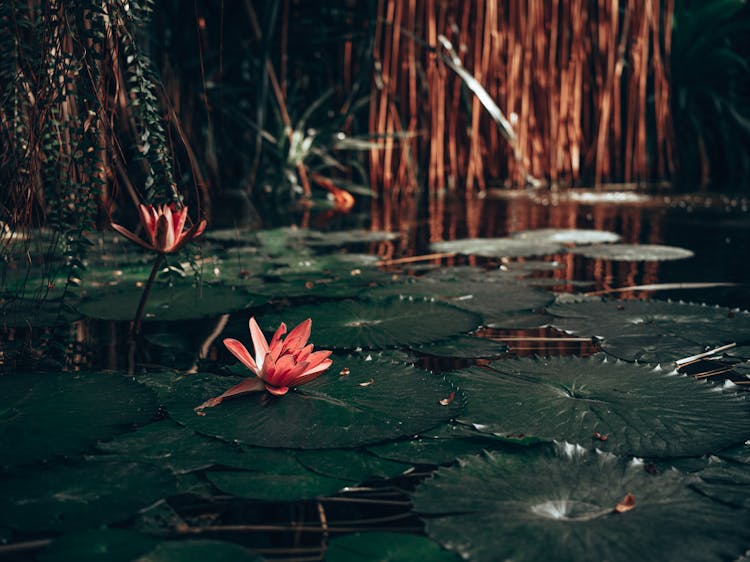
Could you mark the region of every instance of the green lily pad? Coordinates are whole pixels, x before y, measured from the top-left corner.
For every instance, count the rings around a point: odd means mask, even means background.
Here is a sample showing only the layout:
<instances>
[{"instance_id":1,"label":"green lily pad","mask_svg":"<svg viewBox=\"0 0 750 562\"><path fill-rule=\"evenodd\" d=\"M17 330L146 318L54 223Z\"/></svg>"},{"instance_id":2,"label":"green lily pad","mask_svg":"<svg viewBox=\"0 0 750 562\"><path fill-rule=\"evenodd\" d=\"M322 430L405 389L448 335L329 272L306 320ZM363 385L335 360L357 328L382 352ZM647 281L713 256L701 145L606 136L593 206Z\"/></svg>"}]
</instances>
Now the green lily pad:
<instances>
[{"instance_id":1,"label":"green lily pad","mask_svg":"<svg viewBox=\"0 0 750 562\"><path fill-rule=\"evenodd\" d=\"M0 483L0 524L26 531L50 530L61 531L77 530L119 521L126 518L139 509L174 492L174 478L170 472L152 465L137 463L91 460L77 465L45 468L27 472L22 476L8 478Z\"/></svg>"},{"instance_id":2,"label":"green lily pad","mask_svg":"<svg viewBox=\"0 0 750 562\"><path fill-rule=\"evenodd\" d=\"M393 478L402 474L409 469L411 465L387 460L362 451L340 450L326 450L324 451L301 451L296 454L297 460L309 470L318 474L338 479L347 480L351 483L359 484L375 478L385 479Z\"/></svg>"},{"instance_id":3,"label":"green lily pad","mask_svg":"<svg viewBox=\"0 0 750 562\"><path fill-rule=\"evenodd\" d=\"M198 432L226 440L265 447L311 449L343 448L367 444L419 433L455 416L463 405L459 394L449 405L441 405L440 401L449 396L454 389L443 378L407 365L374 359L369 361L359 358L336 358L328 372L311 382L277 398L265 393L254 393L227 400L217 407L207 409L199 416L192 408L239 382L239 378L210 375L196 375L174 383L164 397L166 408L172 418Z\"/></svg>"},{"instance_id":4,"label":"green lily pad","mask_svg":"<svg viewBox=\"0 0 750 562\"><path fill-rule=\"evenodd\" d=\"M427 301L393 298L384 300L348 301L321 303L284 310L279 316L263 316L260 323L265 329L274 330L283 321L290 327L308 318L313 318L312 340L318 348L351 349L359 348L376 349L417 344L435 341L473 330L479 323L478 316L450 306Z\"/></svg>"},{"instance_id":5,"label":"green lily pad","mask_svg":"<svg viewBox=\"0 0 750 562\"><path fill-rule=\"evenodd\" d=\"M353 230L345 230L325 232L315 231L307 231L306 241L311 246L343 246L360 243L365 243L389 241L400 239L401 234L382 231L375 231L360 229Z\"/></svg>"},{"instance_id":6,"label":"green lily pad","mask_svg":"<svg viewBox=\"0 0 750 562\"><path fill-rule=\"evenodd\" d=\"M581 245L589 244L618 243L621 237L617 233L590 229L560 229L548 228L546 229L541 229L521 231L513 233L511 238L522 240L529 242L538 242Z\"/></svg>"},{"instance_id":7,"label":"green lily pad","mask_svg":"<svg viewBox=\"0 0 750 562\"><path fill-rule=\"evenodd\" d=\"M138 557L151 551L159 541L154 538L135 531L120 529L98 529L70 533L63 535L52 542L38 557L38 562L131 562Z\"/></svg>"},{"instance_id":8,"label":"green lily pad","mask_svg":"<svg viewBox=\"0 0 750 562\"><path fill-rule=\"evenodd\" d=\"M473 336L458 336L445 340L415 347L415 350L425 354L440 357L463 358L495 358L500 356L507 352L508 348L506 345L484 338Z\"/></svg>"},{"instance_id":9,"label":"green lily pad","mask_svg":"<svg viewBox=\"0 0 750 562\"><path fill-rule=\"evenodd\" d=\"M678 247L660 245L644 244L598 244L570 249L571 253L594 259L604 259L614 261L661 261L685 259L693 257L694 253L690 250Z\"/></svg>"},{"instance_id":10,"label":"green lily pad","mask_svg":"<svg viewBox=\"0 0 750 562\"><path fill-rule=\"evenodd\" d=\"M547 359L500 360L492 363L490 368L473 368L452 373L450 377L467 395L467 410L458 420L482 431L511 439L531 436L548 440L566 441L617 453L658 457L701 455L714 452L743 441L750 435L750 403L744 395L720 389L689 377L622 362L590 358L555 357Z\"/></svg>"},{"instance_id":11,"label":"green lily pad","mask_svg":"<svg viewBox=\"0 0 750 562\"><path fill-rule=\"evenodd\" d=\"M259 562L263 559L240 545L224 541L210 540L185 540L183 541L168 541L160 543L150 552L139 558L133 562Z\"/></svg>"},{"instance_id":12,"label":"green lily pad","mask_svg":"<svg viewBox=\"0 0 750 562\"><path fill-rule=\"evenodd\" d=\"M190 286L171 287L156 285L151 289L145 309L143 321L171 321L191 319L237 311L250 305L253 297L243 290L216 284L204 284L198 287ZM77 310L87 317L108 320L124 321L133 319L142 294L142 288L133 286L128 288L124 287L114 292L104 291L90 292L90 296L80 303Z\"/></svg>"},{"instance_id":13,"label":"green lily pad","mask_svg":"<svg viewBox=\"0 0 750 562\"><path fill-rule=\"evenodd\" d=\"M67 305L71 305L77 296L71 294L71 299L64 304L57 300L37 300L24 298L0 301L0 327L9 328L25 328L52 327L68 325L81 318L80 314L69 309Z\"/></svg>"},{"instance_id":14,"label":"green lily pad","mask_svg":"<svg viewBox=\"0 0 750 562\"><path fill-rule=\"evenodd\" d=\"M237 446L196 433L170 420L157 421L137 430L120 436L111 441L98 444L98 448L107 453L115 454L130 461L147 462L167 468L176 474L182 474L217 465L245 467L249 464L254 467L247 451Z\"/></svg>"},{"instance_id":15,"label":"green lily pad","mask_svg":"<svg viewBox=\"0 0 750 562\"><path fill-rule=\"evenodd\" d=\"M552 255L564 252L564 246L557 242L515 239L511 238L483 238L479 239L464 239L430 243L430 251L440 253L454 253L492 258L515 257L526 257Z\"/></svg>"},{"instance_id":16,"label":"green lily pad","mask_svg":"<svg viewBox=\"0 0 750 562\"><path fill-rule=\"evenodd\" d=\"M439 469L432 478L420 485L413 496L416 511L427 516L426 527L430 537L465 558L478 561L513 560L518 562L554 559L563 562L607 561L614 562L678 560L687 561L730 560L743 553L750 541L750 526L746 525L747 513L712 500L690 489L696 478L671 471L656 475L649 474L641 463L623 461L614 456L588 453L567 446L567 452L530 452L524 455L490 453L465 459L459 467ZM614 509L627 494L635 496L635 508L617 514Z\"/></svg>"},{"instance_id":17,"label":"green lily pad","mask_svg":"<svg viewBox=\"0 0 750 562\"><path fill-rule=\"evenodd\" d=\"M553 302L555 296L549 292L511 281L499 282L462 281L454 282L420 278L403 283L396 283L367 291L370 297L397 295L405 297L434 299L458 308L481 315L485 324L502 322L507 319L510 312L540 308Z\"/></svg>"},{"instance_id":18,"label":"green lily pad","mask_svg":"<svg viewBox=\"0 0 750 562\"><path fill-rule=\"evenodd\" d=\"M411 439L394 441L368 447L369 451L382 458L405 463L428 465L446 465L454 462L457 458L472 454L476 454L486 450L506 449L507 445L494 437L474 431L461 431L462 426L458 426L459 429L454 430L454 426L448 426L451 430L433 431ZM452 436L449 432L457 433Z\"/></svg>"},{"instance_id":19,"label":"green lily pad","mask_svg":"<svg viewBox=\"0 0 750 562\"><path fill-rule=\"evenodd\" d=\"M342 272L330 273L325 272L293 275L286 274L277 281L267 280L263 287L258 287L253 290L272 299L305 297L328 298L352 298L364 292L369 292L369 288L390 282L390 275L382 271L371 269L350 268Z\"/></svg>"},{"instance_id":20,"label":"green lily pad","mask_svg":"<svg viewBox=\"0 0 750 562\"><path fill-rule=\"evenodd\" d=\"M317 498L334 494L351 483L337 478L331 478L313 473L300 466L298 474L280 474L232 471L210 471L206 475L210 482L223 492L240 497L264 501L289 502Z\"/></svg>"},{"instance_id":21,"label":"green lily pad","mask_svg":"<svg viewBox=\"0 0 750 562\"><path fill-rule=\"evenodd\" d=\"M625 360L658 363L672 361L704 351L704 347L750 339L750 314L704 305L657 301L598 301L552 305L547 310L555 317L552 321L553 327L583 336L595 336L603 339L601 346L608 353Z\"/></svg>"},{"instance_id":22,"label":"green lily pad","mask_svg":"<svg viewBox=\"0 0 750 562\"><path fill-rule=\"evenodd\" d=\"M455 554L442 549L438 544L422 536L390 532L371 532L367 533L358 533L336 538L329 543L326 555L326 562L413 562L417 560L436 562L458 562L459 558Z\"/></svg>"},{"instance_id":23,"label":"green lily pad","mask_svg":"<svg viewBox=\"0 0 750 562\"><path fill-rule=\"evenodd\" d=\"M147 422L156 414L157 406L153 392L124 375L97 373L41 374L17 374L0 377L0 395L3 399L0 409L0 465L16 465L82 451L100 439L107 439L127 429L133 424Z\"/></svg>"}]
</instances>

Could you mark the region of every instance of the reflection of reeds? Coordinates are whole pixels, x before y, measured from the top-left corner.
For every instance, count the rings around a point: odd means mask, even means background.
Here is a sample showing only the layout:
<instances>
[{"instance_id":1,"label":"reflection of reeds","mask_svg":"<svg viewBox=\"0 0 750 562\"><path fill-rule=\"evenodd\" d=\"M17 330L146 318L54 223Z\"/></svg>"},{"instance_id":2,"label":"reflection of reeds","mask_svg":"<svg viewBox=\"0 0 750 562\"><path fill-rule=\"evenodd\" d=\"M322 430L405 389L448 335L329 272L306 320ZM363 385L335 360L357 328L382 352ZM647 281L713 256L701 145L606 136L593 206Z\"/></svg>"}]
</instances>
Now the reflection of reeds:
<instances>
[{"instance_id":1,"label":"reflection of reeds","mask_svg":"<svg viewBox=\"0 0 750 562\"><path fill-rule=\"evenodd\" d=\"M611 181L639 182L666 178L673 168L667 61L670 49L669 25L674 0L521 0L448 2L404 0L379 0L374 54L376 74L370 110L370 131L385 136L380 149L371 152L371 180L382 197L376 201L375 226L389 228L402 210L406 195L414 191L418 172L426 178L430 216L442 216L444 193L481 193L488 182L523 185L526 171L553 184L598 184ZM515 160L513 150L475 96L466 93L461 78L446 66L438 36L443 35L453 44L462 64L515 122L520 160ZM431 239L443 238L441 221L432 221ZM404 132L420 134L397 142L393 134Z\"/></svg>"}]
</instances>

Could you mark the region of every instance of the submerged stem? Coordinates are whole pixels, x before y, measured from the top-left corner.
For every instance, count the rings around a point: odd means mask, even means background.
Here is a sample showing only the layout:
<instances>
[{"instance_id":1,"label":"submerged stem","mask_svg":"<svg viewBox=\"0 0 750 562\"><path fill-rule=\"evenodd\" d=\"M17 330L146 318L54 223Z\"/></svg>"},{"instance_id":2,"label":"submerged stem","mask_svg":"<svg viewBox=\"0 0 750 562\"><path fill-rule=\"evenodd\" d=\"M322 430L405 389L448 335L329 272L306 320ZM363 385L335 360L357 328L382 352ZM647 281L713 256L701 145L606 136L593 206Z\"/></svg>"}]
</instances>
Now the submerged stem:
<instances>
[{"instance_id":1,"label":"submerged stem","mask_svg":"<svg viewBox=\"0 0 750 562\"><path fill-rule=\"evenodd\" d=\"M131 335L136 335L140 333L142 319L145 307L153 282L166 254L159 253L155 261L151 272L143 291L135 317L131 329Z\"/></svg>"}]
</instances>

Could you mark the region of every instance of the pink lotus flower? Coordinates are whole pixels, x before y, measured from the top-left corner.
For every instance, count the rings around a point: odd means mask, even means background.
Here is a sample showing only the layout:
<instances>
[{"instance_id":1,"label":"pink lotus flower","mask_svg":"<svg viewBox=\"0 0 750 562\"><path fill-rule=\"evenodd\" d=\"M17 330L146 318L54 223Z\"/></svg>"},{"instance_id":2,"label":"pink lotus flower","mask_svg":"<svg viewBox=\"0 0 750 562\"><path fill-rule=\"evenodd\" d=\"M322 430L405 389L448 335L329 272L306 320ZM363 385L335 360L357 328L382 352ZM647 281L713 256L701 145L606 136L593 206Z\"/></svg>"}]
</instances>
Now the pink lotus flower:
<instances>
[{"instance_id":1,"label":"pink lotus flower","mask_svg":"<svg viewBox=\"0 0 750 562\"><path fill-rule=\"evenodd\" d=\"M177 209L174 204L156 207L152 205L141 205L139 207L140 220L149 238L150 243L143 240L127 229L118 224L112 223L112 227L123 236L147 249L163 254L176 252L188 242L201 235L206 226L206 221L202 220L188 230L183 230L188 216L187 207Z\"/></svg>"},{"instance_id":2,"label":"pink lotus flower","mask_svg":"<svg viewBox=\"0 0 750 562\"><path fill-rule=\"evenodd\" d=\"M225 398L239 394L264 389L277 396L285 395L288 390L314 380L330 367L332 360L328 358L332 352L327 350L313 352L313 344L307 344L311 332L312 320L307 318L282 339L286 332L286 325L282 322L269 343L255 320L251 317L249 327L255 354L254 359L243 344L237 340L229 338L222 340L226 347L236 358L256 375L245 380L218 396L207 401L196 408L196 410L216 406Z\"/></svg>"}]
</instances>

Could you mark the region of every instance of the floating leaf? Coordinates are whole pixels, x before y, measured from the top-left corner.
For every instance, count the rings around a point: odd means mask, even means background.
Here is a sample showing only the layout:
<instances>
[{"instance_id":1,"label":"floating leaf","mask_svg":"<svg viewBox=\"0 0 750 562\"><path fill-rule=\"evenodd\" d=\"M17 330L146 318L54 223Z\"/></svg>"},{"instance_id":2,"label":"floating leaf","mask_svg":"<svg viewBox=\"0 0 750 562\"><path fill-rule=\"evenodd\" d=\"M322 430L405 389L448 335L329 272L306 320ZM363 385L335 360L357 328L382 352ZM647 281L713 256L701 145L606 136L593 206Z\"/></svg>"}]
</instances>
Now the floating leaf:
<instances>
[{"instance_id":1,"label":"floating leaf","mask_svg":"<svg viewBox=\"0 0 750 562\"><path fill-rule=\"evenodd\" d=\"M659 457L701 455L717 451L745 440L750 433L750 404L745 396L729 391L721 391L711 385L685 376L672 374L642 366L593 358L588 359L555 357L547 359L496 360L489 368L473 368L452 373L451 377L466 394L468 407L458 421L472 425L481 431L512 439L532 436L548 440L566 441L617 453ZM596 433L607 435L606 441L595 438Z\"/></svg>"},{"instance_id":2,"label":"floating leaf","mask_svg":"<svg viewBox=\"0 0 750 562\"><path fill-rule=\"evenodd\" d=\"M506 345L484 338L473 336L458 336L445 340L415 347L415 350L425 354L440 357L463 358L495 358L500 356L507 352L508 348Z\"/></svg>"},{"instance_id":3,"label":"floating leaf","mask_svg":"<svg viewBox=\"0 0 750 562\"><path fill-rule=\"evenodd\" d=\"M164 467L177 474L185 473L216 465L253 468L257 465L250 459L253 455L246 450L234 445L196 433L170 420L163 420L143 427L134 432L122 435L111 441L98 444L98 448L105 452L118 455L131 461L147 462Z\"/></svg>"},{"instance_id":4,"label":"floating leaf","mask_svg":"<svg viewBox=\"0 0 750 562\"><path fill-rule=\"evenodd\" d=\"M390 532L371 532L367 533L358 533L336 538L329 543L326 555L326 562L413 562L419 560L435 562L458 562L459 558L454 554L443 549L436 543L422 536Z\"/></svg>"},{"instance_id":5,"label":"floating leaf","mask_svg":"<svg viewBox=\"0 0 750 562\"><path fill-rule=\"evenodd\" d=\"M311 231L307 231L306 242L311 246L344 246L353 244L377 242L390 241L399 239L401 235L397 233L359 229L353 230L341 230L325 232Z\"/></svg>"},{"instance_id":6,"label":"floating leaf","mask_svg":"<svg viewBox=\"0 0 750 562\"><path fill-rule=\"evenodd\" d=\"M389 479L400 475L410 468L409 464L391 461L377 457L367 452L343 450L329 450L325 451L303 451L296 454L298 461L308 469L318 474L348 481L355 484L363 483L374 478Z\"/></svg>"},{"instance_id":7,"label":"floating leaf","mask_svg":"<svg viewBox=\"0 0 750 562\"><path fill-rule=\"evenodd\" d=\"M571 304L555 304L547 309L555 318L551 321L554 327L583 336L595 336L603 339L602 348L609 353L625 360L658 363L672 361L703 351L703 346L711 346L750 338L750 314L704 305L657 301L597 301Z\"/></svg>"},{"instance_id":8,"label":"floating leaf","mask_svg":"<svg viewBox=\"0 0 750 562\"><path fill-rule=\"evenodd\" d=\"M652 476L637 462L625 462L612 455L585 453L569 445L557 452L534 451L524 455L489 453L465 459L459 467L439 469L432 478L420 485L413 496L416 511L430 517L425 520L428 536L465 558L478 561L513 560L518 562L554 559L562 561L607 561L614 562L680 560L689 561L732 560L745 550L750 539L750 530L745 517L733 508L711 500L691 489L694 478L672 471ZM613 513L613 508L629 492L637 498L637 508L624 513Z\"/></svg>"},{"instance_id":9,"label":"floating leaf","mask_svg":"<svg viewBox=\"0 0 750 562\"><path fill-rule=\"evenodd\" d=\"M51 327L67 325L79 319L82 315L70 310L58 300L40 300L21 298L19 299L12 299L4 302L0 299L0 327L9 328L24 328ZM67 301L67 305L72 304Z\"/></svg>"},{"instance_id":10,"label":"floating leaf","mask_svg":"<svg viewBox=\"0 0 750 562\"><path fill-rule=\"evenodd\" d=\"M268 330L274 330L283 321L288 325L294 325L308 318L313 318L312 340L320 348L353 349L359 347L373 349L419 344L439 340L470 331L478 326L479 320L474 314L438 303L393 298L384 300L350 301L324 303L287 309L277 316L264 316L261 320L261 325Z\"/></svg>"},{"instance_id":11,"label":"floating leaf","mask_svg":"<svg viewBox=\"0 0 750 562\"><path fill-rule=\"evenodd\" d=\"M22 476L7 478L0 483L0 523L16 529L31 531L48 530L63 531L76 530L119 521L126 518L142 507L174 492L174 478L168 471L149 464L91 460L71 466L47 467L27 472Z\"/></svg>"},{"instance_id":12,"label":"floating leaf","mask_svg":"<svg viewBox=\"0 0 750 562\"><path fill-rule=\"evenodd\" d=\"M204 411L202 416L196 414L193 408L237 383L241 379L203 374L173 382L164 396L166 407L172 418L198 432L226 440L267 447L311 449L341 448L367 444L419 433L455 416L462 406L462 400L457 399L448 407L439 405L439 400L449 394L453 388L442 378L407 365L374 359L369 361L358 358L335 358L333 366L322 376L277 398L265 393L253 393L225 401L219 406ZM350 375L338 376L342 368L349 368ZM371 379L375 382L365 388L359 385Z\"/></svg>"},{"instance_id":13,"label":"floating leaf","mask_svg":"<svg viewBox=\"0 0 750 562\"><path fill-rule=\"evenodd\" d=\"M558 254L564 251L563 245L557 242L529 241L511 238L473 238L430 243L431 252L448 253L457 253L467 255L474 255L491 258L514 257L525 257L551 255Z\"/></svg>"},{"instance_id":14,"label":"floating leaf","mask_svg":"<svg viewBox=\"0 0 750 562\"><path fill-rule=\"evenodd\" d=\"M243 290L216 284L204 284L199 287L187 286L176 287L154 286L150 293L145 310L144 321L160 320L165 321L184 320L217 315L242 309L250 305L253 298ZM133 319L142 294L142 287L129 287L112 292L102 290L92 294L78 306L79 312L88 317L106 320L124 321Z\"/></svg>"},{"instance_id":15,"label":"floating leaf","mask_svg":"<svg viewBox=\"0 0 750 562\"><path fill-rule=\"evenodd\" d=\"M288 502L315 498L334 494L351 483L344 480L324 476L312 473L300 466L297 474L274 474L269 471L265 473L232 471L211 471L206 474L211 483L224 492L233 495L246 498L265 501Z\"/></svg>"},{"instance_id":16,"label":"floating leaf","mask_svg":"<svg viewBox=\"0 0 750 562\"><path fill-rule=\"evenodd\" d=\"M367 291L369 296L381 296L398 295L408 297L420 297L438 300L460 309L480 314L485 324L507 322L509 312L535 309L550 304L554 299L554 295L546 291L529 287L520 283L510 281L489 283L477 281L461 281L457 282L443 281L422 278L402 283L396 283Z\"/></svg>"},{"instance_id":17,"label":"floating leaf","mask_svg":"<svg viewBox=\"0 0 750 562\"><path fill-rule=\"evenodd\" d=\"M569 249L571 253L594 259L604 259L614 261L661 261L685 259L693 257L694 253L690 250L678 247L660 245L644 244L600 244Z\"/></svg>"},{"instance_id":18,"label":"floating leaf","mask_svg":"<svg viewBox=\"0 0 750 562\"><path fill-rule=\"evenodd\" d=\"M590 229L560 229L549 228L545 229L541 229L521 231L513 233L511 238L522 240L529 242L536 242L580 245L593 244L614 243L619 241L621 237L617 233Z\"/></svg>"},{"instance_id":19,"label":"floating leaf","mask_svg":"<svg viewBox=\"0 0 750 562\"><path fill-rule=\"evenodd\" d=\"M24 464L58 455L80 452L100 439L107 439L129 428L133 423L146 423L156 414L157 406L153 393L147 388L122 375L98 373L74 373L52 374L17 374L0 377L0 395L3 401L0 407L0 465Z\"/></svg>"},{"instance_id":20,"label":"floating leaf","mask_svg":"<svg viewBox=\"0 0 750 562\"><path fill-rule=\"evenodd\" d=\"M135 531L122 529L96 529L64 534L53 541L38 557L38 562L131 562L140 556L149 552L156 546L159 540Z\"/></svg>"},{"instance_id":21,"label":"floating leaf","mask_svg":"<svg viewBox=\"0 0 750 562\"><path fill-rule=\"evenodd\" d=\"M182 541L167 541L161 543L153 550L133 562L254 562L261 562L261 558L247 549L237 544L222 541L210 540L184 540Z\"/></svg>"}]
</instances>

